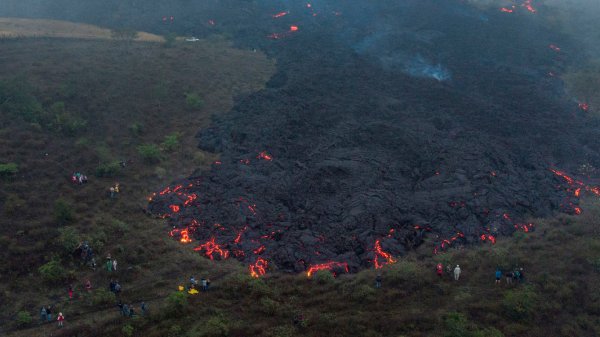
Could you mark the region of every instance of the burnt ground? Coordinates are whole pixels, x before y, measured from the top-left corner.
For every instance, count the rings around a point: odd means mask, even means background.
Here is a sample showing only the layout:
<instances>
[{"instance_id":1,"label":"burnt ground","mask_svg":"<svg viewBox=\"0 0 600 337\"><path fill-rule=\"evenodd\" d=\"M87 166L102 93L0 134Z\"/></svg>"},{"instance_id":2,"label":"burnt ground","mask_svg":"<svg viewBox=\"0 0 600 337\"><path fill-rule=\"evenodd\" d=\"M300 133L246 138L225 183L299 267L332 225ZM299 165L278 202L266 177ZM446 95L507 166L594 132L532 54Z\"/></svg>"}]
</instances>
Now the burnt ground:
<instances>
[{"instance_id":1,"label":"burnt ground","mask_svg":"<svg viewBox=\"0 0 600 337\"><path fill-rule=\"evenodd\" d=\"M152 213L169 218L173 235L185 240L188 233L201 252L212 258L235 257L251 265L261 258L252 271L261 274L266 264L270 270L302 271L334 260L333 271L355 270L388 262L423 242L424 235L436 239L436 252L456 243L465 244L490 240L522 228L529 218L549 216L556 212L576 213L581 211L567 181L550 170L554 167L577 175L577 168L584 164L599 167L598 128L563 90L557 74L579 58L573 41L545 27L542 8L535 14L523 10L509 15L496 10L483 12L457 2L409 1L394 5L384 2L376 5L366 4L336 12L336 1L306 9L301 4L278 7L291 13L275 20L269 16L279 8L264 8L266 14L239 21L240 26L251 20L256 28L237 32L238 45L261 48L277 60L278 71L265 90L239 99L235 107L226 114L215 117L211 126L198 132L199 148L222 154L210 171L197 171L188 180L178 182L154 197L148 208ZM287 30L290 25L298 25L298 31ZM269 39L269 32L281 34Z\"/></svg>"}]
</instances>

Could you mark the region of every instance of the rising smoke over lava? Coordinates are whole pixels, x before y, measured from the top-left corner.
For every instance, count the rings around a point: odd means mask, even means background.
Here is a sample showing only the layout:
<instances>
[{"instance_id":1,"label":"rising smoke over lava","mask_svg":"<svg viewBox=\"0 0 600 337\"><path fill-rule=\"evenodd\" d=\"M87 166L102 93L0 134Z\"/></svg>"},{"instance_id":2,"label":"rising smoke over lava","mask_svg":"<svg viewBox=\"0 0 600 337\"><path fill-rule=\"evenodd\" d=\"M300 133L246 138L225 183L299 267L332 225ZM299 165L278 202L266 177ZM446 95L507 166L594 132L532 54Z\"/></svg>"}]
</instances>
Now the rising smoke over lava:
<instances>
[{"instance_id":1,"label":"rising smoke over lava","mask_svg":"<svg viewBox=\"0 0 600 337\"><path fill-rule=\"evenodd\" d=\"M198 133L199 147L222 155L209 171L199 171L152 196L149 211L168 220L172 236L212 260L235 258L247 264L250 275L257 277L274 270L305 272L309 277L321 269L337 274L394 264L407 251L430 239L433 254L470 243L491 244L514 231L531 232L536 226L527 219L560 213L581 214L578 200L583 194L598 195L593 177L575 177L572 172L583 163L600 164L600 145L589 140L598 138L598 129L586 119L584 107L565 94L559 75L577 58L577 41L548 29L543 17L551 9L535 1L493 1L484 9L459 1L382 1L377 3L329 1L316 1L308 3L280 2L265 4L251 23L256 31L243 31L236 42L243 47L260 47L277 60L279 69L265 90L239 99L233 110L214 119L212 125Z\"/></svg>"}]
</instances>

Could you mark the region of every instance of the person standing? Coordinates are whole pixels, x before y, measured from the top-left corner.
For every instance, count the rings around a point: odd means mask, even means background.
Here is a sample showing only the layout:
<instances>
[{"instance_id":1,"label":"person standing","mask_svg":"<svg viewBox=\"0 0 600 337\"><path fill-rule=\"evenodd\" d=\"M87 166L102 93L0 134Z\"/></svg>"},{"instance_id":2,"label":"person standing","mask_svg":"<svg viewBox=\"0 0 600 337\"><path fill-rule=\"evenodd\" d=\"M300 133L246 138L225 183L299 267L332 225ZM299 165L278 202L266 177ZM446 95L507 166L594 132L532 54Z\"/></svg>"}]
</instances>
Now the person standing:
<instances>
[{"instance_id":1,"label":"person standing","mask_svg":"<svg viewBox=\"0 0 600 337\"><path fill-rule=\"evenodd\" d=\"M106 267L107 271L110 272L111 272L113 267L113 263L111 259L112 258L107 258Z\"/></svg>"},{"instance_id":2,"label":"person standing","mask_svg":"<svg viewBox=\"0 0 600 337\"><path fill-rule=\"evenodd\" d=\"M201 282L202 290L205 292L207 289L207 280L205 278L201 278Z\"/></svg>"},{"instance_id":3,"label":"person standing","mask_svg":"<svg viewBox=\"0 0 600 337\"><path fill-rule=\"evenodd\" d=\"M115 258L112 262L113 271L116 271L117 269L117 261Z\"/></svg>"},{"instance_id":4,"label":"person standing","mask_svg":"<svg viewBox=\"0 0 600 337\"><path fill-rule=\"evenodd\" d=\"M146 316L146 315L148 311L148 307L144 301L141 302L141 307L142 315L145 316Z\"/></svg>"},{"instance_id":5,"label":"person standing","mask_svg":"<svg viewBox=\"0 0 600 337\"><path fill-rule=\"evenodd\" d=\"M46 313L47 321L50 322L52 321L52 306L50 305L48 305L46 309Z\"/></svg>"},{"instance_id":6,"label":"person standing","mask_svg":"<svg viewBox=\"0 0 600 337\"><path fill-rule=\"evenodd\" d=\"M494 283L499 284L501 283L502 271L501 272L500 268L497 268L495 272L496 282Z\"/></svg>"},{"instance_id":7,"label":"person standing","mask_svg":"<svg viewBox=\"0 0 600 337\"><path fill-rule=\"evenodd\" d=\"M438 263L436 267L436 273L440 279L442 278L443 274L443 267L442 263Z\"/></svg>"},{"instance_id":8,"label":"person standing","mask_svg":"<svg viewBox=\"0 0 600 337\"><path fill-rule=\"evenodd\" d=\"M90 280L88 280L90 279L86 280L85 286L86 290L88 293L90 292L92 288Z\"/></svg>"},{"instance_id":9,"label":"person standing","mask_svg":"<svg viewBox=\"0 0 600 337\"><path fill-rule=\"evenodd\" d=\"M379 272L376 277L376 288L381 288L382 276Z\"/></svg>"},{"instance_id":10,"label":"person standing","mask_svg":"<svg viewBox=\"0 0 600 337\"><path fill-rule=\"evenodd\" d=\"M455 269L454 267L454 273L453 271L455 281L458 281L460 276L461 270L459 266L460 265L456 265Z\"/></svg>"},{"instance_id":11,"label":"person standing","mask_svg":"<svg viewBox=\"0 0 600 337\"><path fill-rule=\"evenodd\" d=\"M44 307L43 305L40 311L40 318L42 323L44 323L47 319L47 313L45 305Z\"/></svg>"},{"instance_id":12,"label":"person standing","mask_svg":"<svg viewBox=\"0 0 600 337\"><path fill-rule=\"evenodd\" d=\"M73 286L71 285L69 285L68 291L69 299L72 300L73 298Z\"/></svg>"},{"instance_id":13,"label":"person standing","mask_svg":"<svg viewBox=\"0 0 600 337\"><path fill-rule=\"evenodd\" d=\"M63 312L59 312L57 320L58 322L58 327L61 328L63 327L63 325L65 318L62 313Z\"/></svg>"}]
</instances>

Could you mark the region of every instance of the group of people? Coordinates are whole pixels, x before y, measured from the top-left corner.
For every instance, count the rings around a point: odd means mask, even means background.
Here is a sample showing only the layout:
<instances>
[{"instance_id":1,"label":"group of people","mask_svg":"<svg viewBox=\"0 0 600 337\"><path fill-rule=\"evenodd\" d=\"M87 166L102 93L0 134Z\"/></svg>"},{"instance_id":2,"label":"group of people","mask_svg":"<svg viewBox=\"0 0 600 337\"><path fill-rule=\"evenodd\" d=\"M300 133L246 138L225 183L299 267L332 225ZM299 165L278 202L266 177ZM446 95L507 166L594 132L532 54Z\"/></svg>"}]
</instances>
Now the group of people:
<instances>
[{"instance_id":1,"label":"group of people","mask_svg":"<svg viewBox=\"0 0 600 337\"><path fill-rule=\"evenodd\" d=\"M53 308L52 304L47 306L42 306L41 310L40 311L40 319L42 323L47 322L51 322L53 318L52 315ZM59 327L63 327L64 322L65 318L61 311L60 313L59 311L57 318L58 325Z\"/></svg>"},{"instance_id":2,"label":"group of people","mask_svg":"<svg viewBox=\"0 0 600 337\"><path fill-rule=\"evenodd\" d=\"M446 273L454 278L455 281L459 281L461 273L461 269L459 265L457 264L453 269L449 263L447 266L446 264ZM438 263L436 266L436 273L439 278L443 277L444 271L444 267L442 263Z\"/></svg>"},{"instance_id":3,"label":"group of people","mask_svg":"<svg viewBox=\"0 0 600 337\"><path fill-rule=\"evenodd\" d=\"M135 308L133 304L124 304L120 301L116 304L119 308L121 315L125 317L133 317L136 315ZM148 306L143 300L140 305L140 308L142 315L146 315L148 311Z\"/></svg>"},{"instance_id":4,"label":"group of people","mask_svg":"<svg viewBox=\"0 0 600 337\"><path fill-rule=\"evenodd\" d=\"M200 281L201 290L204 291L208 291L211 282L210 279L202 277ZM196 280L194 276L190 276L188 291L190 291L193 289L197 289L198 285L198 281Z\"/></svg>"},{"instance_id":5,"label":"group of people","mask_svg":"<svg viewBox=\"0 0 600 337\"><path fill-rule=\"evenodd\" d=\"M513 271L508 271L504 273L505 279L507 284L512 284L514 280L515 284L516 282L520 283L524 282L524 272L522 267L517 267L512 270ZM496 284L500 284L503 273L500 267L499 266L496 270L495 274L496 278Z\"/></svg>"},{"instance_id":6,"label":"group of people","mask_svg":"<svg viewBox=\"0 0 600 337\"><path fill-rule=\"evenodd\" d=\"M74 174L73 172L71 179L72 183L80 185L84 184L88 182L88 180L87 176L79 172L75 172Z\"/></svg>"},{"instance_id":7,"label":"group of people","mask_svg":"<svg viewBox=\"0 0 600 337\"><path fill-rule=\"evenodd\" d=\"M113 259L110 254L109 254L106 259L106 268L108 272L118 271L117 270L117 266L118 264L116 258Z\"/></svg>"}]
</instances>

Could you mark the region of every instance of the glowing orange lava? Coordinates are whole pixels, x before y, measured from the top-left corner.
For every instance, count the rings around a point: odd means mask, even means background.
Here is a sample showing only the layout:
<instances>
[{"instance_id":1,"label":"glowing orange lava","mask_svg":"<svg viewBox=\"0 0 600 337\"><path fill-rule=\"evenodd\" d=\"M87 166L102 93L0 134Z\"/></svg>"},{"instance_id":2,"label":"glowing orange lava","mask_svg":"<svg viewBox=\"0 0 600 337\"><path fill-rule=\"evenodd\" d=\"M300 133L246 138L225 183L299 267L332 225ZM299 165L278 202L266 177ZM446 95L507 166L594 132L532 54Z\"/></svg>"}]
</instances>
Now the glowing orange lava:
<instances>
[{"instance_id":1,"label":"glowing orange lava","mask_svg":"<svg viewBox=\"0 0 600 337\"><path fill-rule=\"evenodd\" d=\"M337 275L335 271L343 268L347 274L349 272L349 268L347 263L343 262L338 262L332 261L326 263L314 265L310 267L307 271L307 277L311 277L314 273L320 270L328 270L332 272L335 277Z\"/></svg>"},{"instance_id":2,"label":"glowing orange lava","mask_svg":"<svg viewBox=\"0 0 600 337\"><path fill-rule=\"evenodd\" d=\"M200 251L205 250L205 255L211 259L212 261L214 258L215 254L219 254L217 255L222 259L226 259L229 255L229 251L223 248L219 244L215 242L214 236L211 240L193 249L196 251Z\"/></svg>"},{"instance_id":3,"label":"glowing orange lava","mask_svg":"<svg viewBox=\"0 0 600 337\"><path fill-rule=\"evenodd\" d=\"M257 278L261 276L265 275L267 267L268 267L268 261L260 257L258 257L254 264L249 265L249 269L251 277Z\"/></svg>"},{"instance_id":4,"label":"glowing orange lava","mask_svg":"<svg viewBox=\"0 0 600 337\"><path fill-rule=\"evenodd\" d=\"M382 268L384 264L392 264L396 262L396 261L390 253L384 251L381 246L380 241L381 240L376 240L374 250L376 255L374 260L374 264L376 269ZM385 259L385 262L381 262L379 261L379 257Z\"/></svg>"}]
</instances>

